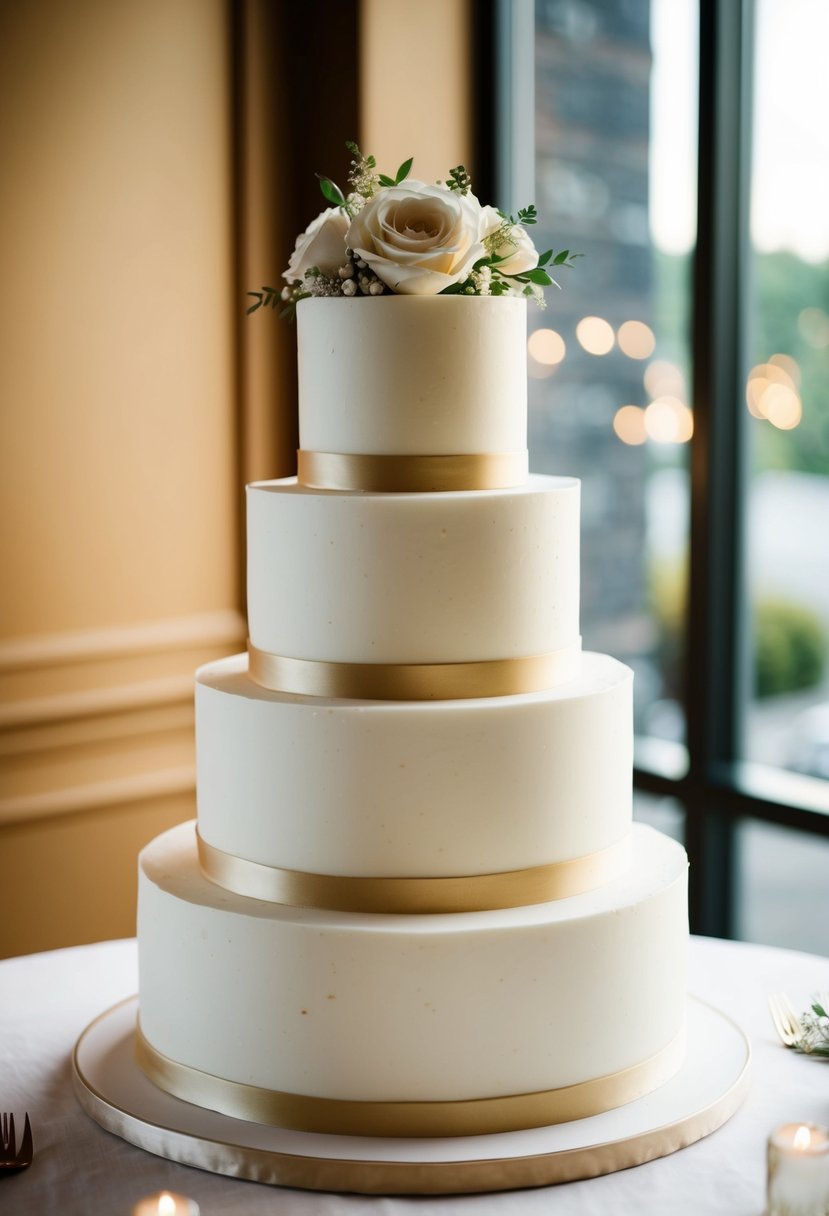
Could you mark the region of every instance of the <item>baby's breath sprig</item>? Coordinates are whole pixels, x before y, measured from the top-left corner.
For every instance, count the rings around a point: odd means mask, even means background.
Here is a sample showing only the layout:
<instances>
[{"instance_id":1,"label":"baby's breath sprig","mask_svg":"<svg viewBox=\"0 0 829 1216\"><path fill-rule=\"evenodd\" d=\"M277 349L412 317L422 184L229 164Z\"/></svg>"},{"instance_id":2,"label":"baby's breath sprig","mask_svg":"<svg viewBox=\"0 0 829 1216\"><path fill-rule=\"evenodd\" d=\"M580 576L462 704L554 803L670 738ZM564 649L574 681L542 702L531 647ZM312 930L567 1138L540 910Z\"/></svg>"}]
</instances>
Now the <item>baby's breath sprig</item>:
<instances>
[{"instance_id":1,"label":"baby's breath sprig","mask_svg":"<svg viewBox=\"0 0 829 1216\"><path fill-rule=\"evenodd\" d=\"M347 150L351 153L353 158L351 162L348 178L352 193L359 195L364 199L368 199L374 195L380 183L380 175L376 173L376 158L372 155L364 156L355 141L346 141L345 145Z\"/></svg>"},{"instance_id":2,"label":"baby's breath sprig","mask_svg":"<svg viewBox=\"0 0 829 1216\"><path fill-rule=\"evenodd\" d=\"M815 1056L829 1058L829 1014L819 998L813 998L809 1011L801 1015L799 1019L802 1030L802 1037L795 1045L795 1050L801 1053Z\"/></svg>"},{"instance_id":3,"label":"baby's breath sprig","mask_svg":"<svg viewBox=\"0 0 829 1216\"><path fill-rule=\"evenodd\" d=\"M321 174L317 174L322 194L329 203L336 207L340 207L347 216L352 219L361 211L367 200L375 195L380 187L398 186L409 175L414 159L410 158L400 165L394 178L376 172L376 158L372 155L364 156L355 141L346 141L345 146L352 156L348 177L349 191L347 195L333 180Z\"/></svg>"},{"instance_id":4,"label":"baby's breath sprig","mask_svg":"<svg viewBox=\"0 0 829 1216\"><path fill-rule=\"evenodd\" d=\"M464 195L469 193L471 186L471 177L463 165L459 165L449 171L449 177L445 183L451 191Z\"/></svg>"}]
</instances>

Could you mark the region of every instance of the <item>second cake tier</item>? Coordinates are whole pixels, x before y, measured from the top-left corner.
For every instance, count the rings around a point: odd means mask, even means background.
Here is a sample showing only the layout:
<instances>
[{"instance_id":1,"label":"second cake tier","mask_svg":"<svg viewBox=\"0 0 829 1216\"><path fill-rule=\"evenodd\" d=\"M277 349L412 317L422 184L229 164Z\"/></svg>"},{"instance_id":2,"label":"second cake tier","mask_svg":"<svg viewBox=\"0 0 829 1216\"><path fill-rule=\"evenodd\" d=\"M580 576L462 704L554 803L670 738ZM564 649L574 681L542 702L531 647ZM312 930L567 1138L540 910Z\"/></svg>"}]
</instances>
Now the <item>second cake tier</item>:
<instances>
[{"instance_id":1,"label":"second cake tier","mask_svg":"<svg viewBox=\"0 0 829 1216\"><path fill-rule=\"evenodd\" d=\"M257 651L291 660L362 665L430 665L493 662L557 654L555 669L543 687L574 676L579 645L579 481L571 478L532 476L525 485L512 489L453 493L367 494L312 490L299 486L293 478L248 486L248 609L250 642Z\"/></svg>"}]
</instances>

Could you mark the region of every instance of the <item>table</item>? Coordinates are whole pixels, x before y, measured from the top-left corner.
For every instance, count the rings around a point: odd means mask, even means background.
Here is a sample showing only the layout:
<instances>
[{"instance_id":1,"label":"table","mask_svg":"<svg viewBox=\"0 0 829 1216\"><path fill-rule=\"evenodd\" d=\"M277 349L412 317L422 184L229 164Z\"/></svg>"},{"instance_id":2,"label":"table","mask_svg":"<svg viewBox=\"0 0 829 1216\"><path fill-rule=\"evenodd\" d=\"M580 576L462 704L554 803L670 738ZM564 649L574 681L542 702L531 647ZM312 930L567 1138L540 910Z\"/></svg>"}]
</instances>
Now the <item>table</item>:
<instances>
[{"instance_id":1,"label":"table","mask_svg":"<svg viewBox=\"0 0 829 1216\"><path fill-rule=\"evenodd\" d=\"M680 1153L617 1174L551 1188L486 1195L420 1199L347 1196L285 1190L217 1176L151 1156L102 1130L82 1112L72 1093L69 1058L78 1035L96 1015L137 990L135 941L109 942L0 961L0 1110L30 1111L35 1137L35 1162L26 1172L0 1179L0 1211L5 1216L128 1216L139 1197L166 1189L191 1196L200 1203L202 1216L348 1215L358 1216L548 1216L606 1216L611 1212L687 1216L760 1216L765 1202L765 1141L772 1127L791 1120L829 1124L829 1064L786 1052L776 1041L765 1003L770 992L786 990L798 1008L804 1008L812 992L829 989L829 959L772 948L695 937L690 948L689 990L730 1014L747 1032L753 1046L752 1088L744 1105L724 1128Z\"/></svg>"}]
</instances>

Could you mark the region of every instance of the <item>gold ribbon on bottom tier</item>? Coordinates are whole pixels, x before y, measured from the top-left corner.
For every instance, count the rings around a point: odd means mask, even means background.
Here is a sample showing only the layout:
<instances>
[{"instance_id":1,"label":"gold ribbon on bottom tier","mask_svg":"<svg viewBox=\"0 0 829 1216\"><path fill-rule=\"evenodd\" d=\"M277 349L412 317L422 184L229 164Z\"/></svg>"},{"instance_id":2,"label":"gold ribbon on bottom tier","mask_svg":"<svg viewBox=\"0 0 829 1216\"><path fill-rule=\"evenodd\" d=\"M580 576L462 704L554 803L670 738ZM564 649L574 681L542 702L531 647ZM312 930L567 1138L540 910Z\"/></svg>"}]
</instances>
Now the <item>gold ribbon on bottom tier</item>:
<instances>
[{"instance_id":1,"label":"gold ribbon on bottom tier","mask_svg":"<svg viewBox=\"0 0 829 1216\"><path fill-rule=\"evenodd\" d=\"M384 454L356 454L299 449L298 454L298 484L315 489L392 493L452 492L514 488L526 483L528 472L528 451L422 455Z\"/></svg>"},{"instance_id":2,"label":"gold ribbon on bottom tier","mask_svg":"<svg viewBox=\"0 0 829 1216\"><path fill-rule=\"evenodd\" d=\"M243 896L273 903L337 911L391 914L430 914L481 911L523 906L571 897L599 887L625 872L629 854L628 836L603 849L587 855L538 866L504 872L442 877L395 877L345 876L310 873L261 864L229 853L209 844L196 832L199 865L209 881Z\"/></svg>"},{"instance_id":3,"label":"gold ribbon on bottom tier","mask_svg":"<svg viewBox=\"0 0 829 1216\"><path fill-rule=\"evenodd\" d=\"M136 1056L140 1069L160 1088L190 1103L248 1121L302 1131L367 1136L438 1137L488 1134L568 1122L610 1110L641 1097L667 1081L680 1067L686 1050L684 1029L652 1056L623 1070L564 1087L535 1092L456 1101L357 1101L305 1096L227 1080L169 1059L147 1041L138 1025L136 1032Z\"/></svg>"},{"instance_id":4,"label":"gold ribbon on bottom tier","mask_svg":"<svg viewBox=\"0 0 829 1216\"><path fill-rule=\"evenodd\" d=\"M249 675L253 681L270 690L292 694L343 699L380 700L452 700L515 695L548 690L577 676L581 639L571 645L548 653L504 659L431 664L349 663L292 658L262 651L248 641Z\"/></svg>"}]
</instances>

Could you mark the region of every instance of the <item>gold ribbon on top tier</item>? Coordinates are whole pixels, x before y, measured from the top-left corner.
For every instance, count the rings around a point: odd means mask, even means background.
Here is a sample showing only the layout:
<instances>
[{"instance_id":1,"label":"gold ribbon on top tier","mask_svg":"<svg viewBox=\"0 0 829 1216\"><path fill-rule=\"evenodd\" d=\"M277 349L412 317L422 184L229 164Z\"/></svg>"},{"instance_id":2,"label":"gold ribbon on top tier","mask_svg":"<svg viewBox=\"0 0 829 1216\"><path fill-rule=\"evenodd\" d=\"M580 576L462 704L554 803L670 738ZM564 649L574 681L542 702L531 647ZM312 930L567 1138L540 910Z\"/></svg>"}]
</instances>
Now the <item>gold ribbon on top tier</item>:
<instances>
[{"instance_id":1,"label":"gold ribbon on top tier","mask_svg":"<svg viewBox=\"0 0 829 1216\"><path fill-rule=\"evenodd\" d=\"M196 832L199 865L209 881L242 896L273 903L333 911L408 915L471 912L524 906L572 897L604 885L625 871L629 856L629 837L590 854L518 870L479 874L437 877L347 876L304 872L267 865L234 855L209 844Z\"/></svg>"},{"instance_id":2,"label":"gold ribbon on top tier","mask_svg":"<svg viewBox=\"0 0 829 1216\"><path fill-rule=\"evenodd\" d=\"M309 488L346 491L387 492L450 492L512 488L524 484L528 474L528 451L513 452L418 455L337 453L298 449L298 483Z\"/></svg>"},{"instance_id":3,"label":"gold ribbon on top tier","mask_svg":"<svg viewBox=\"0 0 829 1216\"><path fill-rule=\"evenodd\" d=\"M575 677L581 648L580 638L576 643L552 652L500 660L426 664L352 663L298 659L264 652L248 641L249 677L260 686L283 693L340 699L405 701L466 699L507 696L546 690Z\"/></svg>"}]
</instances>

